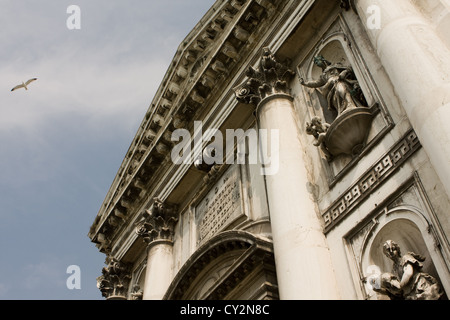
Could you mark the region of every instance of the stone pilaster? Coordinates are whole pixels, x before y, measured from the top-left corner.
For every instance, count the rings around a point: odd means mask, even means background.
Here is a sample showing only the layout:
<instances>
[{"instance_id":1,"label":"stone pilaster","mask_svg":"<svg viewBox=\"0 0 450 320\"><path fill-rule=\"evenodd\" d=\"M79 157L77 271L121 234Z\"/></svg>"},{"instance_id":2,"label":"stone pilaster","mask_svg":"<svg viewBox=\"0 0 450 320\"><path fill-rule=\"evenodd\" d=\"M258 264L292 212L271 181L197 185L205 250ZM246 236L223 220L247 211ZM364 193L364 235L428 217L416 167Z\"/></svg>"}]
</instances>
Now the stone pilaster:
<instances>
[{"instance_id":1,"label":"stone pilaster","mask_svg":"<svg viewBox=\"0 0 450 320\"><path fill-rule=\"evenodd\" d=\"M269 208L277 276L280 298L284 300L325 299L338 299L338 295L335 278L330 255L321 223L318 217L315 204L307 190L308 176L305 162L303 158L303 148L299 139L300 134L297 124L293 101L293 97L290 95L288 83L295 74L288 67L277 62L271 51L265 47L258 69L250 68L247 74L248 80L243 84L235 89L237 99L244 103L251 103L257 106L256 115L260 130L268 130L267 135L278 130L279 138L279 147L278 152L260 137L261 155L268 155L272 158L278 156L279 162L278 170L273 171L265 176Z\"/></svg>"},{"instance_id":2,"label":"stone pilaster","mask_svg":"<svg viewBox=\"0 0 450 320\"><path fill-rule=\"evenodd\" d=\"M136 232L147 244L147 263L143 293L143 300L161 300L170 284L172 279L173 259L173 239L175 226L178 220L176 208L166 204L158 199L154 199L153 203L150 209L145 211L144 220L139 223L136 228Z\"/></svg>"},{"instance_id":3,"label":"stone pilaster","mask_svg":"<svg viewBox=\"0 0 450 320\"><path fill-rule=\"evenodd\" d=\"M131 275L129 266L111 257L107 257L106 261L108 265L102 269L102 275L97 278L97 286L102 293L102 296L109 300L127 300L127 296L130 282L131 279Z\"/></svg>"}]
</instances>

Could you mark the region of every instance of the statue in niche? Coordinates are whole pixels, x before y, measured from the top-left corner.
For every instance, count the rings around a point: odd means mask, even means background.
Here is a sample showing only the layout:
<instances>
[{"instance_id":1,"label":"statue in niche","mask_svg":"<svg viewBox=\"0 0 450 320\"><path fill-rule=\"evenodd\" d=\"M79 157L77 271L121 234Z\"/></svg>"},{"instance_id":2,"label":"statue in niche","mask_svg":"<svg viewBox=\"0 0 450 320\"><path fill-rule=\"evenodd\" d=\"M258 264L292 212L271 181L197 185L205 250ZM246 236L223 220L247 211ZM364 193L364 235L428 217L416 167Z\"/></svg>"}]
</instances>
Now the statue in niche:
<instances>
[{"instance_id":1,"label":"statue in niche","mask_svg":"<svg viewBox=\"0 0 450 320\"><path fill-rule=\"evenodd\" d=\"M328 129L331 125L327 123L323 123L321 119L316 116L311 119L311 123L307 122L306 127L306 132L308 135L312 135L316 140L317 141L312 144L315 146L320 148L327 160L331 161L332 157L332 156L328 151L324 143Z\"/></svg>"},{"instance_id":2,"label":"statue in niche","mask_svg":"<svg viewBox=\"0 0 450 320\"><path fill-rule=\"evenodd\" d=\"M333 64L325 59L322 55L314 57L314 64L322 69L322 74L318 80L306 81L301 77L300 82L305 87L320 89L319 91L327 100L329 110L335 110L338 118L344 111L360 107L366 107L367 104L365 100L358 82L354 73L351 67L346 67L340 64Z\"/></svg>"},{"instance_id":3,"label":"statue in niche","mask_svg":"<svg viewBox=\"0 0 450 320\"><path fill-rule=\"evenodd\" d=\"M323 114L326 119L314 118L311 123L307 123L306 130L307 134L312 135L316 138L314 145L319 147L325 157L329 162L343 154L355 157L359 155L365 147L366 141L370 131L373 118L372 111L366 106L368 105L355 74L350 66L344 66L340 63L334 64L326 60L322 55L314 57L314 64L322 69L322 74L318 80L306 81L301 77L300 82L305 87L317 89L319 95L326 99L327 108L333 115L327 118L328 113L324 110Z\"/></svg>"},{"instance_id":4,"label":"statue in niche","mask_svg":"<svg viewBox=\"0 0 450 320\"><path fill-rule=\"evenodd\" d=\"M411 252L402 255L398 244L391 240L387 240L383 246L383 253L394 262L392 272L381 274L379 285L374 287L374 291L388 295L392 300L438 300L443 296L443 292L437 280L429 274L422 271L424 258L422 255Z\"/></svg>"}]
</instances>

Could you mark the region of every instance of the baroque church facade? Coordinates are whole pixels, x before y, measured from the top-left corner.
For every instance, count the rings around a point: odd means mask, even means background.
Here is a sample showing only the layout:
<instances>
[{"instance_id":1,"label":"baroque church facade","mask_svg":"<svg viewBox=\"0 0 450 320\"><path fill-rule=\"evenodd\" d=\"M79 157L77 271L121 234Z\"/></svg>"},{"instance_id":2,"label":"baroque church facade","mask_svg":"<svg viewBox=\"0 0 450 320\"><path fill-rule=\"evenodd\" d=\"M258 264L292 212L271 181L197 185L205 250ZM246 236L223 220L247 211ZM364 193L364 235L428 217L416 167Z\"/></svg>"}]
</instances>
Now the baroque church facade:
<instances>
[{"instance_id":1,"label":"baroque church facade","mask_svg":"<svg viewBox=\"0 0 450 320\"><path fill-rule=\"evenodd\" d=\"M267 300L340 299L344 300L417 299L446 299L450 292L450 34L450 2L446 0L218 0L180 45L145 116L91 227L88 236L106 258L104 270L99 270L98 287L106 299L151 300Z\"/></svg>"}]
</instances>

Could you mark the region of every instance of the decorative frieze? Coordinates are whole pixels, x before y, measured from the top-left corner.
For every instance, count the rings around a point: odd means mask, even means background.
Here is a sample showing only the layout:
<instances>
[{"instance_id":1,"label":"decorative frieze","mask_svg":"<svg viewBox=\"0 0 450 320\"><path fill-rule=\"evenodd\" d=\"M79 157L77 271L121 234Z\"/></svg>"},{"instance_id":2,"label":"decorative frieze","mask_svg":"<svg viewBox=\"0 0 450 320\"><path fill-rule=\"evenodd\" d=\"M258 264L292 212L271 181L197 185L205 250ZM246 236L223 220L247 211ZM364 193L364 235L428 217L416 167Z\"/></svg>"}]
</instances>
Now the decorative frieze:
<instances>
[{"instance_id":1,"label":"decorative frieze","mask_svg":"<svg viewBox=\"0 0 450 320\"><path fill-rule=\"evenodd\" d=\"M411 130L397 143L378 161L348 189L329 207L322 216L325 226L325 233L327 233L333 228L364 200L377 188L383 183L410 157L421 147L420 143L415 132Z\"/></svg>"},{"instance_id":2,"label":"decorative frieze","mask_svg":"<svg viewBox=\"0 0 450 320\"><path fill-rule=\"evenodd\" d=\"M97 278L97 286L102 293L102 296L109 300L126 300L129 286L131 278L131 274L129 266L111 257L107 257L106 261L108 265L102 269L102 275Z\"/></svg>"},{"instance_id":3,"label":"decorative frieze","mask_svg":"<svg viewBox=\"0 0 450 320\"><path fill-rule=\"evenodd\" d=\"M143 214L144 219L138 223L135 230L138 235L142 237L147 244L151 244L153 241L160 240L164 240L173 241L174 229L178 219L176 207L167 204L156 198L155 198L150 209Z\"/></svg>"},{"instance_id":4,"label":"decorative frieze","mask_svg":"<svg viewBox=\"0 0 450 320\"><path fill-rule=\"evenodd\" d=\"M263 48L261 60L257 69L250 66L245 75L249 78L244 83L234 89L238 101L244 103L257 105L265 98L272 95L282 93L289 94L288 82L295 74L287 65L279 63L268 47Z\"/></svg>"}]
</instances>

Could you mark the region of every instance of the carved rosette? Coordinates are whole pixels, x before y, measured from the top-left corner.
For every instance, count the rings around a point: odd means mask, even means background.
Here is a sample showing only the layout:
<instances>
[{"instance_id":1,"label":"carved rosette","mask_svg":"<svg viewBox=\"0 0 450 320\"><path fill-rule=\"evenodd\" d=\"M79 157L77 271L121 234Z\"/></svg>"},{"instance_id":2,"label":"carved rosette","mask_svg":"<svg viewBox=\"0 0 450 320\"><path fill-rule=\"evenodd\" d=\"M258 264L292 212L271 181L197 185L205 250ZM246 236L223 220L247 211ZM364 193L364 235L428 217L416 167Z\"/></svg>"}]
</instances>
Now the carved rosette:
<instances>
[{"instance_id":1,"label":"carved rosette","mask_svg":"<svg viewBox=\"0 0 450 320\"><path fill-rule=\"evenodd\" d=\"M278 63L270 49L266 47L263 51L261 59L258 68L249 67L246 73L248 80L234 89L237 100L242 103L258 105L262 100L269 96L282 93L289 94L288 81L292 79L295 73L284 64Z\"/></svg>"},{"instance_id":2,"label":"carved rosette","mask_svg":"<svg viewBox=\"0 0 450 320\"><path fill-rule=\"evenodd\" d=\"M143 238L145 243L150 244L158 240L164 240L173 241L174 230L175 226L178 221L176 207L167 204L155 198L151 207L151 208L144 213L144 219L138 223L135 230L137 235Z\"/></svg>"},{"instance_id":3,"label":"carved rosette","mask_svg":"<svg viewBox=\"0 0 450 320\"><path fill-rule=\"evenodd\" d=\"M97 278L97 286L102 293L102 296L109 300L126 300L129 286L131 278L131 275L129 266L113 258L108 257L106 261L108 265L102 269L102 275Z\"/></svg>"}]
</instances>

